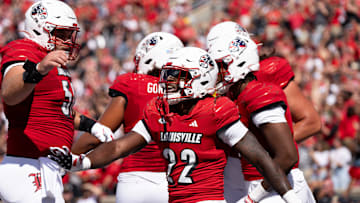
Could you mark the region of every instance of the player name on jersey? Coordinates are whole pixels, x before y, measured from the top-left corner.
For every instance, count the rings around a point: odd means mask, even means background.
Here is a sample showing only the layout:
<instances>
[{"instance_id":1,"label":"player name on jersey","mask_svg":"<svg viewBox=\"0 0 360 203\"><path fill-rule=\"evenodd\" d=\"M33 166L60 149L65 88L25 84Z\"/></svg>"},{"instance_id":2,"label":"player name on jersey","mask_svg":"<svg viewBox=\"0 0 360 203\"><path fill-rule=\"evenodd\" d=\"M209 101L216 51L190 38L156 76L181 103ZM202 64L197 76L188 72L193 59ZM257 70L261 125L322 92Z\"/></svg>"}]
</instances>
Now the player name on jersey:
<instances>
[{"instance_id":1,"label":"player name on jersey","mask_svg":"<svg viewBox=\"0 0 360 203\"><path fill-rule=\"evenodd\" d=\"M161 132L160 139L160 141L164 142L181 143L186 143L199 144L201 143L201 139L203 135L204 134L199 133L183 132Z\"/></svg>"}]
</instances>

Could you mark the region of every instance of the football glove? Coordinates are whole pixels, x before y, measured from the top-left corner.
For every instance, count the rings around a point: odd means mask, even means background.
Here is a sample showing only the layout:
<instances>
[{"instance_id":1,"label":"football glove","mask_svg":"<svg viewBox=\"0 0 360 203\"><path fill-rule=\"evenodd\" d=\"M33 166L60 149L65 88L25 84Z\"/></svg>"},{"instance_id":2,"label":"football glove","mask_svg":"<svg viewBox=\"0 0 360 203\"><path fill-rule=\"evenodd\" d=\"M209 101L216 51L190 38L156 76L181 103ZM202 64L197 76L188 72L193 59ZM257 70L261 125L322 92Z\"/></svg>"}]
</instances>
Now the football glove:
<instances>
[{"instance_id":1,"label":"football glove","mask_svg":"<svg viewBox=\"0 0 360 203\"><path fill-rule=\"evenodd\" d=\"M89 169L91 167L91 163L90 159L83 154L79 155L72 154L68 148L69 147L63 146L62 148L58 147L50 147L50 155L48 155L48 158L52 159L52 160L57 162L61 167L68 171L77 171Z\"/></svg>"},{"instance_id":2,"label":"football glove","mask_svg":"<svg viewBox=\"0 0 360 203\"><path fill-rule=\"evenodd\" d=\"M90 133L102 142L109 142L113 140L114 140L114 135L111 129L104 125L98 122L96 122L91 128Z\"/></svg>"}]
</instances>

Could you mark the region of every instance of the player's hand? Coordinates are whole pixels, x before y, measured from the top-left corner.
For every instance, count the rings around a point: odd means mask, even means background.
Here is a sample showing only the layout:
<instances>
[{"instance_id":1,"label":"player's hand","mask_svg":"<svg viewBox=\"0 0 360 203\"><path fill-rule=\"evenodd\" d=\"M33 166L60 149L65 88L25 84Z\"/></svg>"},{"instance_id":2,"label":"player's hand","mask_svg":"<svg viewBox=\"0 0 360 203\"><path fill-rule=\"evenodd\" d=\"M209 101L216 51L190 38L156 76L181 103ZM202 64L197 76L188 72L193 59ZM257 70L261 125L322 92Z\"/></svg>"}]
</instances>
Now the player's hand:
<instances>
[{"instance_id":1,"label":"player's hand","mask_svg":"<svg viewBox=\"0 0 360 203\"><path fill-rule=\"evenodd\" d=\"M111 129L106 126L101 124L101 123L98 122L94 124L91 129L91 134L97 138L102 142L110 142L110 141L114 140L114 135Z\"/></svg>"},{"instance_id":2,"label":"player's hand","mask_svg":"<svg viewBox=\"0 0 360 203\"><path fill-rule=\"evenodd\" d=\"M253 200L251 198L248 194L244 201L246 203L258 203Z\"/></svg>"},{"instance_id":3,"label":"player's hand","mask_svg":"<svg viewBox=\"0 0 360 203\"><path fill-rule=\"evenodd\" d=\"M48 53L42 60L39 64L38 63L37 69L40 74L45 75L49 72L55 67L66 66L66 65L68 61L68 55L66 51L62 50L56 50Z\"/></svg>"},{"instance_id":4,"label":"player's hand","mask_svg":"<svg viewBox=\"0 0 360 203\"><path fill-rule=\"evenodd\" d=\"M84 154L78 155L72 154L68 148L69 147L63 146L62 148L58 147L50 147L50 150L51 154L47 157L55 161L63 168L68 171L77 171L89 169L91 165L90 159L87 158Z\"/></svg>"},{"instance_id":5,"label":"player's hand","mask_svg":"<svg viewBox=\"0 0 360 203\"><path fill-rule=\"evenodd\" d=\"M261 185L263 184L259 184L250 192L248 194L244 201L246 203L255 203L260 202L261 198L262 199L269 194L269 192L265 190L265 188Z\"/></svg>"}]
</instances>

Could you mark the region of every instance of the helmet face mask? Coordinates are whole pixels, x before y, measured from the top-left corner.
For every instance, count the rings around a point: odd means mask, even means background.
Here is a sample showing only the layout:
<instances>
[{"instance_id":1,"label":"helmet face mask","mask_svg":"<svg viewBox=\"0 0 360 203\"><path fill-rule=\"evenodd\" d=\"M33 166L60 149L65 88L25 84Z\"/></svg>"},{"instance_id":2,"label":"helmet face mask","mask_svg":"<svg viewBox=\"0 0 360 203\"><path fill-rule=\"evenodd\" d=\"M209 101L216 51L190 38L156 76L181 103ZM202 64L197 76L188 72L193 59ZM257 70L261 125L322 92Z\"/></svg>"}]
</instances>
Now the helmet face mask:
<instances>
[{"instance_id":1,"label":"helmet face mask","mask_svg":"<svg viewBox=\"0 0 360 203\"><path fill-rule=\"evenodd\" d=\"M170 65L165 65L161 72L160 81L161 86L166 93L167 97L168 100L172 100L168 103L170 104L174 104L186 99L187 97L191 97L193 93L188 91L192 89L192 88L191 84L193 79L190 72L192 70L185 69L181 67L175 67L169 64Z\"/></svg>"},{"instance_id":2,"label":"helmet face mask","mask_svg":"<svg viewBox=\"0 0 360 203\"><path fill-rule=\"evenodd\" d=\"M65 3L57 0L43 0L35 3L26 11L25 16L25 37L35 42L48 51L52 51L56 49L61 49L67 51L69 55L69 59L71 60L75 59L79 50L80 45L76 43L77 35L79 29L76 16L72 9Z\"/></svg>"},{"instance_id":3,"label":"helmet face mask","mask_svg":"<svg viewBox=\"0 0 360 203\"><path fill-rule=\"evenodd\" d=\"M174 35L169 33L163 32L155 32L148 35L140 41L136 49L134 60L135 66L135 72L142 74L147 74L157 68L159 71L166 62L167 57L176 50L180 48L185 47L184 46L180 39Z\"/></svg>"},{"instance_id":4,"label":"helmet face mask","mask_svg":"<svg viewBox=\"0 0 360 203\"><path fill-rule=\"evenodd\" d=\"M70 60L74 60L78 54L80 47L80 45L76 43L77 35L79 29L75 27L65 27L55 26L55 28L51 31L53 32L49 32L49 42L53 44L54 44L54 49L58 49L67 51L69 54L69 58Z\"/></svg>"},{"instance_id":5,"label":"helmet face mask","mask_svg":"<svg viewBox=\"0 0 360 203\"><path fill-rule=\"evenodd\" d=\"M182 101L197 98L202 98L209 94L213 94L215 90L215 86L218 73L217 65L207 52L199 48L191 47L186 47L177 51L168 59L168 63L162 68L160 80L160 85L163 90L165 99L167 100L170 105L176 104Z\"/></svg>"}]
</instances>

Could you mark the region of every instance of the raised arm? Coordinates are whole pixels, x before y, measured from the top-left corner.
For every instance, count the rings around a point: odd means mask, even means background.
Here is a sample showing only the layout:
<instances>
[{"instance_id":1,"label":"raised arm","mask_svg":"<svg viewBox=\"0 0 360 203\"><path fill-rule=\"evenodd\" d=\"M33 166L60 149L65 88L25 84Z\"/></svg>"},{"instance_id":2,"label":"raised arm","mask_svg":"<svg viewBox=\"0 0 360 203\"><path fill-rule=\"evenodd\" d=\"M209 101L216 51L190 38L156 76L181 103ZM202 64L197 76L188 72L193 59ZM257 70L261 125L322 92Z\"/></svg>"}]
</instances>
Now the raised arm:
<instances>
[{"instance_id":1,"label":"raised arm","mask_svg":"<svg viewBox=\"0 0 360 203\"><path fill-rule=\"evenodd\" d=\"M22 62L10 68L8 67L4 74L1 86L1 96L6 104L10 105L14 105L18 104L31 94L35 87L38 82L50 71L54 68L62 65L66 65L68 58L66 52L61 50L57 50L49 53L42 61L37 64L30 61Z\"/></svg>"}]
</instances>

